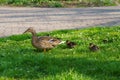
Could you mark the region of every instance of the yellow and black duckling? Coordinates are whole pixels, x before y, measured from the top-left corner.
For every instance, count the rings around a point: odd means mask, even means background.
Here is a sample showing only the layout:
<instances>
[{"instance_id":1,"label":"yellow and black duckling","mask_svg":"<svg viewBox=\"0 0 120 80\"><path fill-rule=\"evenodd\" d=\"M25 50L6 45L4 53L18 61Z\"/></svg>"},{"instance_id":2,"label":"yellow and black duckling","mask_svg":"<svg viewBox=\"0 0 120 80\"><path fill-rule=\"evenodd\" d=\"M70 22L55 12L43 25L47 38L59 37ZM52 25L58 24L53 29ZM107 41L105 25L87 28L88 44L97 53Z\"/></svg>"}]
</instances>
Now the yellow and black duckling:
<instances>
[{"instance_id":1,"label":"yellow and black duckling","mask_svg":"<svg viewBox=\"0 0 120 80\"><path fill-rule=\"evenodd\" d=\"M95 51L99 50L99 47L96 45L92 43L89 44L89 48L91 51Z\"/></svg>"},{"instance_id":2,"label":"yellow and black duckling","mask_svg":"<svg viewBox=\"0 0 120 80\"><path fill-rule=\"evenodd\" d=\"M114 41L111 39L103 39L102 42L105 43L112 43Z\"/></svg>"},{"instance_id":3,"label":"yellow and black duckling","mask_svg":"<svg viewBox=\"0 0 120 80\"><path fill-rule=\"evenodd\" d=\"M39 49L43 49L44 51L45 53L46 51L46 49L51 49L58 45L62 42L59 38L56 38L48 36L42 36L38 37L35 30L31 27L27 29L24 33L28 32L32 33L32 44L35 48Z\"/></svg>"},{"instance_id":4,"label":"yellow and black duckling","mask_svg":"<svg viewBox=\"0 0 120 80\"><path fill-rule=\"evenodd\" d=\"M68 40L66 40L66 44L68 48L74 48L77 44L74 42L72 42Z\"/></svg>"},{"instance_id":5,"label":"yellow and black duckling","mask_svg":"<svg viewBox=\"0 0 120 80\"><path fill-rule=\"evenodd\" d=\"M103 43L107 43L108 41L108 39L103 39L103 41L102 39Z\"/></svg>"}]
</instances>

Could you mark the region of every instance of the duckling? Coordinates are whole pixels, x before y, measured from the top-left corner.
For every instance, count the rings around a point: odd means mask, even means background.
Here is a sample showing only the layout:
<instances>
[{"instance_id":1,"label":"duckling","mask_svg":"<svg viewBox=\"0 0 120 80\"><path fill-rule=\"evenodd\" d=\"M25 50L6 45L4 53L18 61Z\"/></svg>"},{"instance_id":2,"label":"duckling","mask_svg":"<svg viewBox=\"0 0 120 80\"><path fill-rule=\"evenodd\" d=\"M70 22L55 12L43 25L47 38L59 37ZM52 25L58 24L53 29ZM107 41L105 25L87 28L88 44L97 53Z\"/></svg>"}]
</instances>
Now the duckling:
<instances>
[{"instance_id":1,"label":"duckling","mask_svg":"<svg viewBox=\"0 0 120 80\"><path fill-rule=\"evenodd\" d=\"M114 41L111 39L107 40L109 39L103 39L103 43L112 43Z\"/></svg>"},{"instance_id":2,"label":"duckling","mask_svg":"<svg viewBox=\"0 0 120 80\"><path fill-rule=\"evenodd\" d=\"M39 50L39 49L43 49L44 51L45 53L47 49L51 49L60 44L61 44L62 41L58 38L51 37L49 36L42 36L38 37L36 31L31 27L27 29L24 33L28 32L32 33L32 42L31 40L33 47L34 47Z\"/></svg>"},{"instance_id":3,"label":"duckling","mask_svg":"<svg viewBox=\"0 0 120 80\"><path fill-rule=\"evenodd\" d=\"M103 39L103 41L102 39L103 43L107 43L108 41L108 39Z\"/></svg>"},{"instance_id":4,"label":"duckling","mask_svg":"<svg viewBox=\"0 0 120 80\"><path fill-rule=\"evenodd\" d=\"M95 51L99 50L99 47L96 45L92 43L89 44L89 48L91 51Z\"/></svg>"},{"instance_id":5,"label":"duckling","mask_svg":"<svg viewBox=\"0 0 120 80\"><path fill-rule=\"evenodd\" d=\"M75 42L72 42L68 40L66 40L66 44L69 48L73 48L77 45L76 44Z\"/></svg>"}]
</instances>

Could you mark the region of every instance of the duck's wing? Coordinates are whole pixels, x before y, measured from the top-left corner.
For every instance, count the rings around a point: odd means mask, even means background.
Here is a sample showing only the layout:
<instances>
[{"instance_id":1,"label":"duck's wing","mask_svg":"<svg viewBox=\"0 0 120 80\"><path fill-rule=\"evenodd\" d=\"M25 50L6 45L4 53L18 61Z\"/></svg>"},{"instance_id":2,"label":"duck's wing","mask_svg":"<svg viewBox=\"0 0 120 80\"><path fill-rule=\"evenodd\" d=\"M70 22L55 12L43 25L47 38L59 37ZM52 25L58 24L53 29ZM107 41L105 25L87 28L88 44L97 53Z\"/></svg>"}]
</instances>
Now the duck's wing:
<instances>
[{"instance_id":1,"label":"duck's wing","mask_svg":"<svg viewBox=\"0 0 120 80\"><path fill-rule=\"evenodd\" d=\"M56 38L48 36L41 36L43 37L39 37L38 40L39 41L45 41L47 43L55 46L59 44L61 41L59 38Z\"/></svg>"},{"instance_id":2,"label":"duck's wing","mask_svg":"<svg viewBox=\"0 0 120 80\"><path fill-rule=\"evenodd\" d=\"M40 42L42 48L44 48L49 49L54 47L54 45L53 45L47 41L45 40Z\"/></svg>"},{"instance_id":3,"label":"duck's wing","mask_svg":"<svg viewBox=\"0 0 120 80\"><path fill-rule=\"evenodd\" d=\"M47 36L42 36L37 38L39 39L37 40L49 40L53 37Z\"/></svg>"}]
</instances>

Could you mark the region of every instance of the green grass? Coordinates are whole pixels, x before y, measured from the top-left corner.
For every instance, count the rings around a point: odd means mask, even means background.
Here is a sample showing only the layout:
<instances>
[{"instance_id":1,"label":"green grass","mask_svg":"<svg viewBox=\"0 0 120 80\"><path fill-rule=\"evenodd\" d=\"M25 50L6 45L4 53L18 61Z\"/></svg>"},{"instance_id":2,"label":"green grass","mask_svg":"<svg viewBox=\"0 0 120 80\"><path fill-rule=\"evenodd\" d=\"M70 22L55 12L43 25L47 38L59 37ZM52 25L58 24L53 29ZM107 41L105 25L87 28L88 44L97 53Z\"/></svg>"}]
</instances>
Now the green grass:
<instances>
[{"instance_id":1,"label":"green grass","mask_svg":"<svg viewBox=\"0 0 120 80\"><path fill-rule=\"evenodd\" d=\"M0 5L3 6L23 6L38 7L83 7L98 6L114 6L119 4L120 2L120 0L0 0Z\"/></svg>"},{"instance_id":2,"label":"green grass","mask_svg":"<svg viewBox=\"0 0 120 80\"><path fill-rule=\"evenodd\" d=\"M76 47L72 49L67 48L65 44L62 44L50 50L44 54L44 52L40 51L41 52L34 51L35 49L31 44L31 34L17 35L12 36L3 38L0 38L0 80L18 80L16 79L23 80L36 80L34 79L41 80L91 80L120 80L120 26L115 26L117 27L99 27L87 28L75 30L61 30L49 32L40 33L37 35L42 36L48 34L49 34L54 37L58 37L63 39L61 40L66 40L68 39L77 43ZM100 47L100 50L95 52L91 52L88 48L88 46L90 42L92 42L96 44ZM107 39L111 41L112 42L104 43L102 41L103 39Z\"/></svg>"}]
</instances>

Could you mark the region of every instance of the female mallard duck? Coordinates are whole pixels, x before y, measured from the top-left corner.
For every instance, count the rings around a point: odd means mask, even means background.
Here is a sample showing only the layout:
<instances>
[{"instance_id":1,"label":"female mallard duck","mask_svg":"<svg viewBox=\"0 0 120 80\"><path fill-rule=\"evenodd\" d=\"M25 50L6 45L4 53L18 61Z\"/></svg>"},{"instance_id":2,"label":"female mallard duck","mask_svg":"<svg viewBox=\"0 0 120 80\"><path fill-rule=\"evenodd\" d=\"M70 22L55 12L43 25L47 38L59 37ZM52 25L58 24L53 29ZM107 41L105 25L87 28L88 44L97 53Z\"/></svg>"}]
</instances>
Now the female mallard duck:
<instances>
[{"instance_id":1,"label":"female mallard duck","mask_svg":"<svg viewBox=\"0 0 120 80\"><path fill-rule=\"evenodd\" d=\"M35 48L40 49L44 49L44 51L45 53L46 49L50 49L55 47L56 46L61 43L61 40L59 38L55 38L48 36L44 36L38 37L35 30L31 27L29 28L23 33L30 32L32 33L32 44Z\"/></svg>"}]
</instances>

